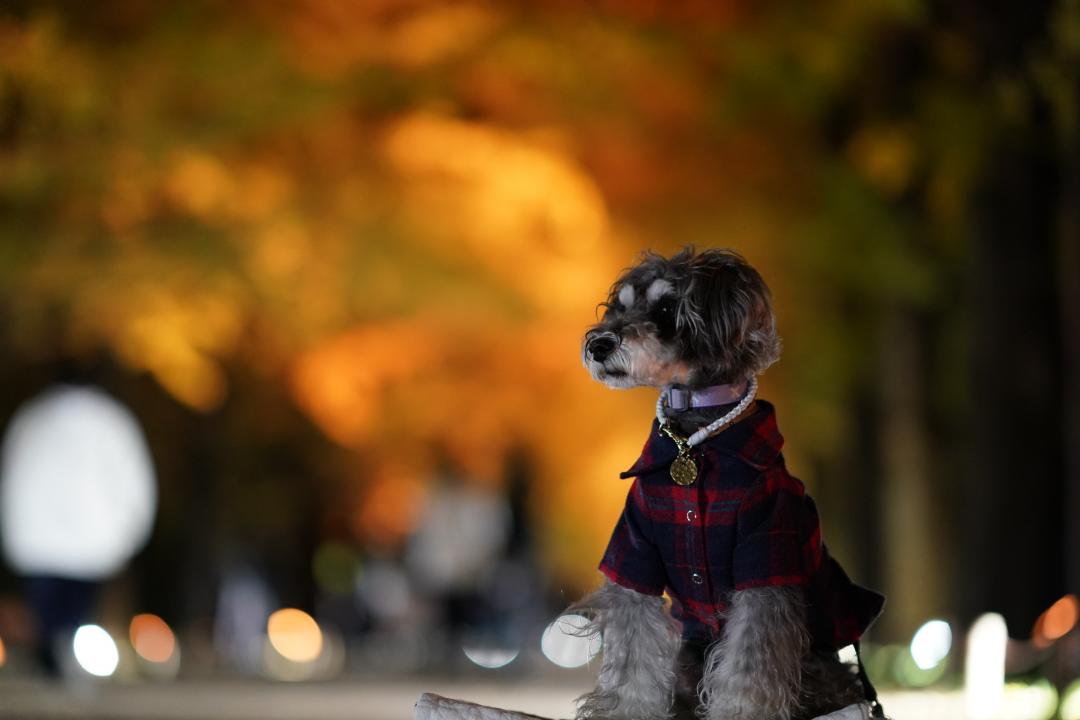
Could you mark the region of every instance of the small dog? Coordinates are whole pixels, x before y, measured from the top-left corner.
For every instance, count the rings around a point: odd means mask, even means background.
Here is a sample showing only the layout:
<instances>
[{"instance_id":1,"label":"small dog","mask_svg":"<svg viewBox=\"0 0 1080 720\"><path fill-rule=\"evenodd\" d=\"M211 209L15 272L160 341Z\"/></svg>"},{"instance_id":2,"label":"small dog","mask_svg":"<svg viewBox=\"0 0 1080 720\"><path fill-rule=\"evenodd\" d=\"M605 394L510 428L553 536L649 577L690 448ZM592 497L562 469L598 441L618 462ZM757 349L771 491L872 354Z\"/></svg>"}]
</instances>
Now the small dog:
<instances>
[{"instance_id":1,"label":"small dog","mask_svg":"<svg viewBox=\"0 0 1080 720\"><path fill-rule=\"evenodd\" d=\"M853 584L822 544L815 504L785 468L772 405L754 398L757 377L778 358L780 349L769 290L756 270L734 251L688 249L668 259L651 253L621 275L610 290L601 321L584 334L582 361L594 379L612 388L651 386L662 390L655 423L640 459L622 477L634 477L626 505L600 566L607 583L570 608L593 619L589 631L602 633L604 653L596 689L578 699L577 719L652 720L677 717L716 720L803 720L855 705L881 713L861 665L841 664L836 650L857 641L882 610L884 597Z\"/></svg>"}]
</instances>

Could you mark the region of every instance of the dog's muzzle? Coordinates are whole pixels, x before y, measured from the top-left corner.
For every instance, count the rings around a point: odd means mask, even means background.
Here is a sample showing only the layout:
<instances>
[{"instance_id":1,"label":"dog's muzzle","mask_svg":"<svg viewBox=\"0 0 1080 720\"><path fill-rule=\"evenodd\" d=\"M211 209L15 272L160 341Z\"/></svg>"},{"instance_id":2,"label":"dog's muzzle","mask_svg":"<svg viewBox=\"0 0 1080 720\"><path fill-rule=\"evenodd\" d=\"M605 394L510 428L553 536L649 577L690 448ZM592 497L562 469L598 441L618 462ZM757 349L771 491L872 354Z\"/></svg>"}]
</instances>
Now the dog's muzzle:
<instances>
[{"instance_id":1,"label":"dog's muzzle","mask_svg":"<svg viewBox=\"0 0 1080 720\"><path fill-rule=\"evenodd\" d=\"M586 351L591 358L596 362L601 363L615 351L619 344L618 337L613 333L600 333L589 338L586 344Z\"/></svg>"}]
</instances>

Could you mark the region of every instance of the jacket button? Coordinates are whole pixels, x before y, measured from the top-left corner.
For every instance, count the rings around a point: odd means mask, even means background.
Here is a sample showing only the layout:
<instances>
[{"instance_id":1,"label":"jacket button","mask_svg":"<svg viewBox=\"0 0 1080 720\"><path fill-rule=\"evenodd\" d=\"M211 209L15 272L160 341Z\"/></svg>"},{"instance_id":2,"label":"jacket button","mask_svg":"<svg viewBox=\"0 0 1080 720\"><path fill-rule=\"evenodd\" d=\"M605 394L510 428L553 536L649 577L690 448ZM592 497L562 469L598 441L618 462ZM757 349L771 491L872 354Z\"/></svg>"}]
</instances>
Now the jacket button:
<instances>
[{"instance_id":1,"label":"jacket button","mask_svg":"<svg viewBox=\"0 0 1080 720\"><path fill-rule=\"evenodd\" d=\"M697 519L698 515L695 510L688 510L686 514L686 518L688 522L692 523Z\"/></svg>"},{"instance_id":2,"label":"jacket button","mask_svg":"<svg viewBox=\"0 0 1080 720\"><path fill-rule=\"evenodd\" d=\"M695 584L700 585L704 583L704 578L701 574L697 572L693 572L690 576L691 581Z\"/></svg>"}]
</instances>

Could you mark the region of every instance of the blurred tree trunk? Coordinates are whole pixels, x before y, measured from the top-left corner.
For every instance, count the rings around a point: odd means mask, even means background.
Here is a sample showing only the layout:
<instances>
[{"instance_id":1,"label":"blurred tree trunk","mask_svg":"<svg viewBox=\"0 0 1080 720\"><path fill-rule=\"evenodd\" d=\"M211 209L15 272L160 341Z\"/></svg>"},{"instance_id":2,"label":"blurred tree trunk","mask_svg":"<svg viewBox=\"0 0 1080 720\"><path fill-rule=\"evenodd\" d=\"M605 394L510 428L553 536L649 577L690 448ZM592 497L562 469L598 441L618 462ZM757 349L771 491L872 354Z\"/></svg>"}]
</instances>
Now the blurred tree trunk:
<instances>
[{"instance_id":1,"label":"blurred tree trunk","mask_svg":"<svg viewBox=\"0 0 1080 720\"><path fill-rule=\"evenodd\" d=\"M973 327L972 462L966 484L966 504L958 510L967 529L965 594L968 616L988 609L1004 613L1013 636L1026 636L1038 614L1063 592L1063 467L1061 382L1055 229L1059 198L1057 167L1047 143L1034 129L999 148L976 198L972 289Z\"/></svg>"},{"instance_id":2,"label":"blurred tree trunk","mask_svg":"<svg viewBox=\"0 0 1080 720\"><path fill-rule=\"evenodd\" d=\"M1069 592L1080 593L1080 154L1074 149L1069 155L1062 196L1062 208L1059 283L1061 294L1063 341L1063 384L1064 428L1066 502L1062 509L1062 521L1066 530L1065 541L1066 563L1065 571L1066 588Z\"/></svg>"},{"instance_id":3,"label":"blurred tree trunk","mask_svg":"<svg viewBox=\"0 0 1080 720\"><path fill-rule=\"evenodd\" d=\"M928 379L923 361L925 340L915 313L908 308L895 307L888 310L883 323L880 351L881 415L879 439L882 465L881 513L884 542L882 548L885 588L891 611L883 616L882 628L889 638L907 637L927 618L941 611L950 548L944 547L935 528L935 476L928 460L932 456L925 404Z\"/></svg>"},{"instance_id":4,"label":"blurred tree trunk","mask_svg":"<svg viewBox=\"0 0 1080 720\"><path fill-rule=\"evenodd\" d=\"M960 578L961 608L965 620L988 610L1004 613L1013 637L1027 637L1038 614L1063 592L1065 548L1063 398L1059 278L1058 223L1061 216L1061 161L1051 109L1031 75L1032 60L1049 46L1054 2L1038 0L1016 4L938 3L937 10L973 49L978 64L973 79L983 85L994 114L992 138L983 150L983 168L969 204L972 231L971 302L972 313L971 460L964 482L964 501L957 511L964 541Z\"/></svg>"}]
</instances>

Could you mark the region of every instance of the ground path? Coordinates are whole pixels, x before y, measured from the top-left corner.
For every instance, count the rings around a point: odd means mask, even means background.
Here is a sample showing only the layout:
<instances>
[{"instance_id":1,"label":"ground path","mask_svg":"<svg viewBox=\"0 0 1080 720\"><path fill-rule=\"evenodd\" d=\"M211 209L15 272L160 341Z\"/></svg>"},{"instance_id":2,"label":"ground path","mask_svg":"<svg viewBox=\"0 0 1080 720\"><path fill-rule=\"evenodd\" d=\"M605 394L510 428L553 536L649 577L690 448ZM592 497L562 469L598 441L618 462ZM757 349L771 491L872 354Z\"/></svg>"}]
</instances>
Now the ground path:
<instances>
[{"instance_id":1,"label":"ground path","mask_svg":"<svg viewBox=\"0 0 1080 720\"><path fill-rule=\"evenodd\" d=\"M70 687L22 679L0 679L0 720L298 720L411 720L413 701L424 691L549 717L570 717L573 698L587 690L588 676L576 677L565 683L482 682L474 680L405 680L377 681L365 680L294 684L247 681L185 681L170 683L109 684L100 686ZM886 708L896 720L950 720L964 716L959 693L906 693L884 695Z\"/></svg>"}]
</instances>

